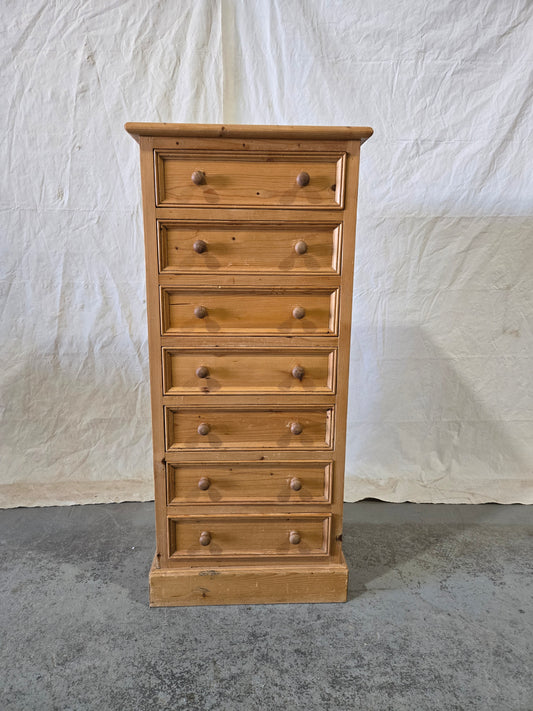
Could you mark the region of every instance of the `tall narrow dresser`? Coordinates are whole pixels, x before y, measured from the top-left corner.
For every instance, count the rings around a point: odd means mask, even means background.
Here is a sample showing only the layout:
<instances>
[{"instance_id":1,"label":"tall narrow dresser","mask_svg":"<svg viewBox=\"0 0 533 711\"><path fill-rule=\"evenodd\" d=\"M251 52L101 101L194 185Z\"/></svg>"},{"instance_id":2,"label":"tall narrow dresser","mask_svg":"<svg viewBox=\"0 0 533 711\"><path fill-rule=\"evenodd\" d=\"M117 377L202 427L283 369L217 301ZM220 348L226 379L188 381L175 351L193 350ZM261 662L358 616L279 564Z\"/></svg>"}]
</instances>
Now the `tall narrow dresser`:
<instances>
[{"instance_id":1,"label":"tall narrow dresser","mask_svg":"<svg viewBox=\"0 0 533 711\"><path fill-rule=\"evenodd\" d=\"M156 512L156 550L150 573L150 604L156 606L346 601L348 572L342 551L342 515L352 291L360 145L373 134L370 128L127 123L125 129L140 143L147 282L147 297Z\"/></svg>"}]
</instances>

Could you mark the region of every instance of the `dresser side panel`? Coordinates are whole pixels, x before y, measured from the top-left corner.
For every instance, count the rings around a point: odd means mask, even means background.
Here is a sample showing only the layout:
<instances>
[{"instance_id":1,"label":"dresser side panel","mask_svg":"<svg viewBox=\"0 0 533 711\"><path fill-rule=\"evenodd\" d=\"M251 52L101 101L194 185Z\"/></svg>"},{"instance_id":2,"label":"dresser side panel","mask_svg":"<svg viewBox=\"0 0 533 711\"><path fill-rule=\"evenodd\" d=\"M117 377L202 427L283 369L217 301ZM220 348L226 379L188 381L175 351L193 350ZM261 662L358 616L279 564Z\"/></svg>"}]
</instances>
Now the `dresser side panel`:
<instances>
[{"instance_id":1,"label":"dresser side panel","mask_svg":"<svg viewBox=\"0 0 533 711\"><path fill-rule=\"evenodd\" d=\"M332 495L332 543L331 548L333 556L340 561L342 553L340 543L342 539L342 521L346 443L347 415L352 309L355 243L359 166L360 141L354 141L347 144L346 183L346 205L343 224L343 250L342 255L340 300L339 305L339 339L337 377L335 452L335 471Z\"/></svg>"},{"instance_id":2,"label":"dresser side panel","mask_svg":"<svg viewBox=\"0 0 533 711\"><path fill-rule=\"evenodd\" d=\"M153 141L146 137L141 137L140 141L142 193L145 249L147 311L151 402L154 476L156 520L156 554L154 560L163 566L167 559L167 544L165 466L164 428L162 394L162 371L161 360L158 269L157 241L155 207L155 191L153 149Z\"/></svg>"}]
</instances>

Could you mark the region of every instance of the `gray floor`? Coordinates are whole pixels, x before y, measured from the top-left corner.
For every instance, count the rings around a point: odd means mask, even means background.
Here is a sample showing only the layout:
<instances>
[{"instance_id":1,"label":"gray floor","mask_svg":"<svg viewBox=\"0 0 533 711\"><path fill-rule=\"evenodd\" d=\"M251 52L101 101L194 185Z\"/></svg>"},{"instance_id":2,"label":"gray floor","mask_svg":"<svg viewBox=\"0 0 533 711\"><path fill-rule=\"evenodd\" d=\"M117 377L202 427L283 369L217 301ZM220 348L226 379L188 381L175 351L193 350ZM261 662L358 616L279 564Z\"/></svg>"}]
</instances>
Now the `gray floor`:
<instances>
[{"instance_id":1,"label":"gray floor","mask_svg":"<svg viewBox=\"0 0 533 711\"><path fill-rule=\"evenodd\" d=\"M349 601L345 604L150 609L147 604L147 574L153 551L153 505L137 503L0 511L0 537L2 545L0 683L1 711L37 709L176 709L225 711L324 710L496 710L531 711L533 707L532 508L517 506L430 506L365 502L346 506L345 552L351 571Z\"/></svg>"}]
</instances>

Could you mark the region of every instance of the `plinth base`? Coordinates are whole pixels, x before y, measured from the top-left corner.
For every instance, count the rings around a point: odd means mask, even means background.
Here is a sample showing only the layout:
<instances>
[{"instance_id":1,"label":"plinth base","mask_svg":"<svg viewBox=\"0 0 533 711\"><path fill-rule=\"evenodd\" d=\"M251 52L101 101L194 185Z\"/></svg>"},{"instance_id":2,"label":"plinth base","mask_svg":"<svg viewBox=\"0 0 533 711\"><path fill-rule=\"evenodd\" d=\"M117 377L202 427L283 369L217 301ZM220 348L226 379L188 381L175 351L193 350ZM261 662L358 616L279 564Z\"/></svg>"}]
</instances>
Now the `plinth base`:
<instances>
[{"instance_id":1,"label":"plinth base","mask_svg":"<svg viewBox=\"0 0 533 711\"><path fill-rule=\"evenodd\" d=\"M282 566L270 565L209 568L155 568L155 558L150 573L150 607L173 606L303 603L346 602L347 596L348 569L343 557L341 564L317 564Z\"/></svg>"}]
</instances>

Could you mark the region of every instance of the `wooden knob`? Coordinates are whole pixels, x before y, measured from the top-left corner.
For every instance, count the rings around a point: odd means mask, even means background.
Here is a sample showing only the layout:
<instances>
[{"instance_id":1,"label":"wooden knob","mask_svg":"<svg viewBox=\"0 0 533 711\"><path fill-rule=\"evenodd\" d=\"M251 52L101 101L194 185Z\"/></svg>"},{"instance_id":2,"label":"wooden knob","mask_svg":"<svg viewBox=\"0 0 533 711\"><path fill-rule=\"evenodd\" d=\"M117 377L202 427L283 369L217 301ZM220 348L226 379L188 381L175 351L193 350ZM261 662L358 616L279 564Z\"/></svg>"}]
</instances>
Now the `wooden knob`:
<instances>
[{"instance_id":1,"label":"wooden knob","mask_svg":"<svg viewBox=\"0 0 533 711\"><path fill-rule=\"evenodd\" d=\"M208 248L207 243L202 240L198 240L194 242L193 246L193 250L197 253L199 254L207 252Z\"/></svg>"},{"instance_id":2,"label":"wooden knob","mask_svg":"<svg viewBox=\"0 0 533 711\"><path fill-rule=\"evenodd\" d=\"M301 306L297 306L293 309L292 314L294 318L299 320L304 318L305 314L305 309Z\"/></svg>"},{"instance_id":3,"label":"wooden knob","mask_svg":"<svg viewBox=\"0 0 533 711\"><path fill-rule=\"evenodd\" d=\"M304 171L303 171L298 174L298 175L296 179L298 186L303 187L307 186L308 185L310 181L310 177L308 173Z\"/></svg>"},{"instance_id":4,"label":"wooden knob","mask_svg":"<svg viewBox=\"0 0 533 711\"><path fill-rule=\"evenodd\" d=\"M200 170L196 170L192 173L191 178L192 182L197 185L201 185L206 183L205 173Z\"/></svg>"},{"instance_id":5,"label":"wooden knob","mask_svg":"<svg viewBox=\"0 0 533 711\"><path fill-rule=\"evenodd\" d=\"M205 366L201 366L196 369L196 376L199 378L203 379L208 377L209 375L209 369Z\"/></svg>"},{"instance_id":6,"label":"wooden knob","mask_svg":"<svg viewBox=\"0 0 533 711\"><path fill-rule=\"evenodd\" d=\"M292 369L292 375L295 379L302 380L305 374L305 370L302 366L298 365Z\"/></svg>"},{"instance_id":7,"label":"wooden knob","mask_svg":"<svg viewBox=\"0 0 533 711\"><path fill-rule=\"evenodd\" d=\"M210 431L210 426L206 423L202 423L198 426L197 431L199 435L206 436Z\"/></svg>"},{"instance_id":8,"label":"wooden knob","mask_svg":"<svg viewBox=\"0 0 533 711\"><path fill-rule=\"evenodd\" d=\"M307 243L303 240L301 240L296 243L294 247L295 251L297 254L302 255L306 253L308 248Z\"/></svg>"},{"instance_id":9,"label":"wooden knob","mask_svg":"<svg viewBox=\"0 0 533 711\"><path fill-rule=\"evenodd\" d=\"M299 435L302 433L303 429L301 424L297 422L293 422L290 427L291 433L295 435Z\"/></svg>"},{"instance_id":10,"label":"wooden knob","mask_svg":"<svg viewBox=\"0 0 533 711\"><path fill-rule=\"evenodd\" d=\"M198 487L199 489L204 491L209 489L210 485L210 481L208 477L201 477L199 481L198 482Z\"/></svg>"},{"instance_id":11,"label":"wooden knob","mask_svg":"<svg viewBox=\"0 0 533 711\"><path fill-rule=\"evenodd\" d=\"M208 546L210 544L211 540L211 536L209 532L208 531L204 531L200 533L199 541L200 545L204 546Z\"/></svg>"},{"instance_id":12,"label":"wooden knob","mask_svg":"<svg viewBox=\"0 0 533 711\"><path fill-rule=\"evenodd\" d=\"M294 545L298 545L300 543L301 539L300 534L296 531L290 531L289 536L289 542Z\"/></svg>"},{"instance_id":13,"label":"wooden knob","mask_svg":"<svg viewBox=\"0 0 533 711\"><path fill-rule=\"evenodd\" d=\"M289 485L292 490L296 491L300 491L302 487L302 485L301 480L295 477L293 478L292 478Z\"/></svg>"},{"instance_id":14,"label":"wooden knob","mask_svg":"<svg viewBox=\"0 0 533 711\"><path fill-rule=\"evenodd\" d=\"M202 319L206 317L208 313L207 308L203 306L197 306L194 310L194 314L196 318Z\"/></svg>"}]
</instances>

